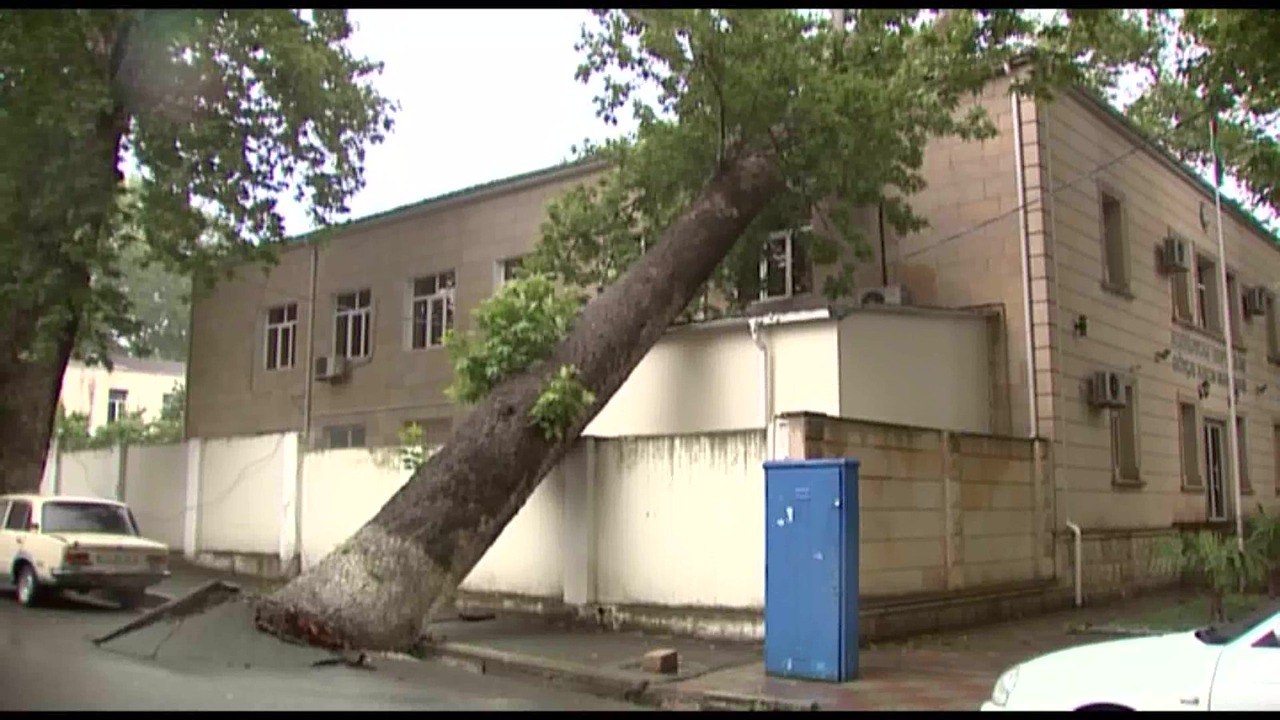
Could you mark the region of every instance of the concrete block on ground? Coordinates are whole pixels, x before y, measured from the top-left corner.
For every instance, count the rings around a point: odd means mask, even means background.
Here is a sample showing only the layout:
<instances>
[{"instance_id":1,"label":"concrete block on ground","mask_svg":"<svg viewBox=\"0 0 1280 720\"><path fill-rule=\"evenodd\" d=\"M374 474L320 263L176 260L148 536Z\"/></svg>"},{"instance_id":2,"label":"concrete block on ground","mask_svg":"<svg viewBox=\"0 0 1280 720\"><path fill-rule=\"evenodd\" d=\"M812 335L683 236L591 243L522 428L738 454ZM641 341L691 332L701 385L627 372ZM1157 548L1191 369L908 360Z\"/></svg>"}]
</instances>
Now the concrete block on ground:
<instances>
[{"instance_id":1,"label":"concrete block on ground","mask_svg":"<svg viewBox=\"0 0 1280 720\"><path fill-rule=\"evenodd\" d=\"M642 667L646 672L662 674L676 674L678 670L678 652L672 649L658 649L646 653L643 658Z\"/></svg>"}]
</instances>

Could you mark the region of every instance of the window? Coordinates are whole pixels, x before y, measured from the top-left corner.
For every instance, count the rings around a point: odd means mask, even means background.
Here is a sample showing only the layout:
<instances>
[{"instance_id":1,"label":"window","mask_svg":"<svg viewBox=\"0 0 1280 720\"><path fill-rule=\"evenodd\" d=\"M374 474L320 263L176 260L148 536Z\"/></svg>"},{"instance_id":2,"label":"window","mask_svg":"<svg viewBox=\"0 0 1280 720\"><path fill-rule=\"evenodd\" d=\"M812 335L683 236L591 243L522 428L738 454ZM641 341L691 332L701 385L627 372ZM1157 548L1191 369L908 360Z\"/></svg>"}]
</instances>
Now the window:
<instances>
[{"instance_id":1,"label":"window","mask_svg":"<svg viewBox=\"0 0 1280 720\"><path fill-rule=\"evenodd\" d=\"M1240 485L1242 493L1252 493L1252 488L1248 466L1246 419L1242 417L1237 416L1237 454L1238 470L1240 474Z\"/></svg>"},{"instance_id":2,"label":"window","mask_svg":"<svg viewBox=\"0 0 1280 720\"><path fill-rule=\"evenodd\" d=\"M1233 345L1237 347L1243 347L1243 333L1240 322L1243 309L1237 279L1234 273L1227 272L1227 292L1228 306L1225 314L1227 318L1231 332Z\"/></svg>"},{"instance_id":3,"label":"window","mask_svg":"<svg viewBox=\"0 0 1280 720\"><path fill-rule=\"evenodd\" d=\"M520 271L523 270L524 256L520 256L497 261L495 268L495 289L499 289L507 283L519 276Z\"/></svg>"},{"instance_id":4,"label":"window","mask_svg":"<svg viewBox=\"0 0 1280 720\"><path fill-rule=\"evenodd\" d=\"M1111 445L1113 481L1122 484L1140 482L1137 413L1135 386L1131 380L1126 382L1123 391L1125 399L1125 407L1111 410Z\"/></svg>"},{"instance_id":5,"label":"window","mask_svg":"<svg viewBox=\"0 0 1280 720\"><path fill-rule=\"evenodd\" d=\"M1127 292L1129 288L1128 258L1124 222L1124 211L1121 200L1117 197L1104 191L1100 195L1100 208L1102 224L1104 271L1104 285L1114 290Z\"/></svg>"},{"instance_id":6,"label":"window","mask_svg":"<svg viewBox=\"0 0 1280 720\"><path fill-rule=\"evenodd\" d=\"M1222 328L1220 320L1216 267L1214 262L1203 256L1197 256L1194 275L1195 324L1200 327L1213 332L1221 332Z\"/></svg>"},{"instance_id":7,"label":"window","mask_svg":"<svg viewBox=\"0 0 1280 720\"><path fill-rule=\"evenodd\" d=\"M327 426L324 430L324 436L326 440L326 446L331 449L364 447L366 442L364 425L351 425Z\"/></svg>"},{"instance_id":8,"label":"window","mask_svg":"<svg viewBox=\"0 0 1280 720\"><path fill-rule=\"evenodd\" d=\"M125 406L128 394L127 390L121 389L110 389L108 395L107 422L115 422L121 419L125 416Z\"/></svg>"},{"instance_id":9,"label":"window","mask_svg":"<svg viewBox=\"0 0 1280 720\"><path fill-rule=\"evenodd\" d=\"M4 526L6 530L25 531L28 529L31 517L31 506L29 502L25 501L13 501L10 506L6 521Z\"/></svg>"},{"instance_id":10,"label":"window","mask_svg":"<svg viewBox=\"0 0 1280 720\"><path fill-rule=\"evenodd\" d=\"M104 503L80 502L53 502L44 504L42 513L44 531L48 533L63 532L106 534L132 536L138 535L135 523L130 512L125 507Z\"/></svg>"},{"instance_id":11,"label":"window","mask_svg":"<svg viewBox=\"0 0 1280 720\"><path fill-rule=\"evenodd\" d=\"M1199 437L1197 411L1196 405L1189 403L1179 403L1179 438L1183 488L1192 489L1202 489L1203 485L1200 470Z\"/></svg>"},{"instance_id":12,"label":"window","mask_svg":"<svg viewBox=\"0 0 1280 720\"><path fill-rule=\"evenodd\" d=\"M290 303L285 305L269 308L267 312L266 341L266 370L291 368L295 365L296 349L297 303Z\"/></svg>"},{"instance_id":13,"label":"window","mask_svg":"<svg viewBox=\"0 0 1280 720\"><path fill-rule=\"evenodd\" d=\"M1280 363L1280 302L1273 293L1268 293L1266 303L1267 350L1268 357Z\"/></svg>"},{"instance_id":14,"label":"window","mask_svg":"<svg viewBox=\"0 0 1280 720\"><path fill-rule=\"evenodd\" d=\"M371 290L366 289L361 291L339 294L336 298L335 325L335 355L348 358L367 357L370 353Z\"/></svg>"},{"instance_id":15,"label":"window","mask_svg":"<svg viewBox=\"0 0 1280 720\"><path fill-rule=\"evenodd\" d=\"M412 317L412 327L411 348L418 349L442 345L445 332L453 327L455 284L455 276L453 270L413 280Z\"/></svg>"},{"instance_id":16,"label":"window","mask_svg":"<svg viewBox=\"0 0 1280 720\"><path fill-rule=\"evenodd\" d=\"M1273 426L1273 466L1275 490L1275 494L1280 496L1280 424Z\"/></svg>"},{"instance_id":17,"label":"window","mask_svg":"<svg viewBox=\"0 0 1280 720\"><path fill-rule=\"evenodd\" d=\"M765 243L764 252L760 265L760 299L790 297L812 291L812 268L809 256L807 239L800 233L793 231L783 231L772 234Z\"/></svg>"}]
</instances>

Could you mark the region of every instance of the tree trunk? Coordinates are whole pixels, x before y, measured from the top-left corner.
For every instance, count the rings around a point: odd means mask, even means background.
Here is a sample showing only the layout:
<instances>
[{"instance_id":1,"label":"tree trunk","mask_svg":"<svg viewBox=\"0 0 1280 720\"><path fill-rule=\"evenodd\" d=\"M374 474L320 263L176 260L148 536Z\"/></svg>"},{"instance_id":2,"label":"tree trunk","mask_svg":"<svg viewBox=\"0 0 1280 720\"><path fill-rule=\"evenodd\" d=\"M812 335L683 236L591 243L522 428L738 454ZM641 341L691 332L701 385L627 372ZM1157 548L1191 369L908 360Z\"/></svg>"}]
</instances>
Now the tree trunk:
<instances>
[{"instance_id":1,"label":"tree trunk","mask_svg":"<svg viewBox=\"0 0 1280 720\"><path fill-rule=\"evenodd\" d=\"M3 436L0 440L0 494L38 492L50 444L63 375L74 343L75 328L68 328L57 341L54 351L32 361L21 359L12 344L0 352L0 430Z\"/></svg>"},{"instance_id":2,"label":"tree trunk","mask_svg":"<svg viewBox=\"0 0 1280 720\"><path fill-rule=\"evenodd\" d=\"M257 626L264 631L322 646L375 649L405 649L415 643L423 620L451 600L456 589L535 489L695 295L752 220L782 188L772 157L763 153L747 153L726 162L684 214L665 231L660 242L582 311L570 334L543 365L503 383L460 421L451 438L366 525L309 571L257 605ZM582 383L596 394L596 401L559 442L548 441L528 417L548 375L564 364L576 366Z\"/></svg>"}]
</instances>

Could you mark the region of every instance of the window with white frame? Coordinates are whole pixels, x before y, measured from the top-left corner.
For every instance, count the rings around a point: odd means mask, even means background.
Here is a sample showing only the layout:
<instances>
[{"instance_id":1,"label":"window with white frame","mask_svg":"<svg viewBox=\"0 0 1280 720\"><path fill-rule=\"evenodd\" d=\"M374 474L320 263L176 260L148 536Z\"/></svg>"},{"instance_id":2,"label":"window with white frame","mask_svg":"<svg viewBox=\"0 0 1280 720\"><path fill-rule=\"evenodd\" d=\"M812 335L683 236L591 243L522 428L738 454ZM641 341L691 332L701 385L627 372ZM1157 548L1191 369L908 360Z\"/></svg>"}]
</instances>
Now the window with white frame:
<instances>
[{"instance_id":1,"label":"window with white frame","mask_svg":"<svg viewBox=\"0 0 1280 720\"><path fill-rule=\"evenodd\" d=\"M1244 347L1243 331L1240 323L1243 311L1242 300L1237 279L1235 273L1228 271L1227 276L1227 296L1228 304L1225 314L1231 330L1233 344L1238 347Z\"/></svg>"},{"instance_id":2,"label":"window with white frame","mask_svg":"<svg viewBox=\"0 0 1280 720\"><path fill-rule=\"evenodd\" d=\"M412 286L412 319L411 348L418 349L441 346L445 333L453 327L454 317L455 283L455 273L452 270L415 279Z\"/></svg>"},{"instance_id":3,"label":"window with white frame","mask_svg":"<svg viewBox=\"0 0 1280 720\"><path fill-rule=\"evenodd\" d=\"M810 292L812 288L812 266L810 260L806 235L808 228L797 231L791 230L772 233L766 241L760 265L760 299L783 298Z\"/></svg>"},{"instance_id":4,"label":"window with white frame","mask_svg":"<svg viewBox=\"0 0 1280 720\"><path fill-rule=\"evenodd\" d=\"M1121 292L1129 292L1129 264L1124 207L1120 198L1106 191L1101 191L1099 197L1102 222L1103 257L1103 280L1106 287Z\"/></svg>"},{"instance_id":5,"label":"window with white frame","mask_svg":"<svg viewBox=\"0 0 1280 720\"><path fill-rule=\"evenodd\" d=\"M1122 390L1125 402L1123 407L1111 410L1110 422L1113 481L1118 484L1132 484L1140 481L1138 412L1136 387L1132 380L1126 380Z\"/></svg>"},{"instance_id":6,"label":"window with white frame","mask_svg":"<svg viewBox=\"0 0 1280 720\"><path fill-rule=\"evenodd\" d=\"M343 293L336 296L334 350L335 356L351 358L367 357L370 353L371 345L371 290L366 289L358 291Z\"/></svg>"},{"instance_id":7,"label":"window with white frame","mask_svg":"<svg viewBox=\"0 0 1280 720\"><path fill-rule=\"evenodd\" d=\"M1221 332L1222 327L1219 306L1219 296L1216 263L1204 256L1197 256L1194 273L1195 324L1200 327L1213 332Z\"/></svg>"},{"instance_id":8,"label":"window with white frame","mask_svg":"<svg viewBox=\"0 0 1280 720\"><path fill-rule=\"evenodd\" d=\"M126 412L125 408L127 400L128 391L124 389L110 389L108 393L107 422L115 422L123 418Z\"/></svg>"},{"instance_id":9,"label":"window with white frame","mask_svg":"<svg viewBox=\"0 0 1280 720\"><path fill-rule=\"evenodd\" d=\"M1203 481L1201 475L1201 467L1199 443L1200 434L1198 412L1197 406L1190 402L1179 402L1179 434L1180 456L1182 476L1182 487L1189 489L1203 489Z\"/></svg>"},{"instance_id":10,"label":"window with white frame","mask_svg":"<svg viewBox=\"0 0 1280 720\"><path fill-rule=\"evenodd\" d=\"M509 282L517 278L522 270L525 259L525 256L518 256L497 261L495 265L495 290L499 289Z\"/></svg>"},{"instance_id":11,"label":"window with white frame","mask_svg":"<svg viewBox=\"0 0 1280 720\"><path fill-rule=\"evenodd\" d=\"M273 370L291 368L295 365L296 349L297 303L289 303L284 305L269 308L267 312L265 360L267 370Z\"/></svg>"}]
</instances>

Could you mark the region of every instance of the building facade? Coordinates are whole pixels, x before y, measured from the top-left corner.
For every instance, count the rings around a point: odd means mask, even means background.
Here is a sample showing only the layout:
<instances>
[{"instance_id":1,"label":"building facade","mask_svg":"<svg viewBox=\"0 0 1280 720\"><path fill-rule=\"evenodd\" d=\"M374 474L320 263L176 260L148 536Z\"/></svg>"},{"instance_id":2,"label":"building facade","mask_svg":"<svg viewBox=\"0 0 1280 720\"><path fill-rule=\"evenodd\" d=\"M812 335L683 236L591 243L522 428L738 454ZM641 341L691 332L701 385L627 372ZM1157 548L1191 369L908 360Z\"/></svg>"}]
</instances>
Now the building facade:
<instances>
[{"instance_id":1,"label":"building facade","mask_svg":"<svg viewBox=\"0 0 1280 720\"><path fill-rule=\"evenodd\" d=\"M89 366L79 361L70 361L64 373L60 394L60 401L66 414L79 413L88 417L88 428L91 434L99 427L140 410L145 422L158 419L166 401L181 389L185 382L186 368L185 363L119 356L112 358L113 368L109 370L101 365Z\"/></svg>"},{"instance_id":2,"label":"building facade","mask_svg":"<svg viewBox=\"0 0 1280 720\"><path fill-rule=\"evenodd\" d=\"M1223 208L1229 310L1220 300L1213 191L1100 101L1081 91L1062 92L1052 102L1011 97L1007 81L997 81L978 99L996 123L998 135L986 141L936 140L928 146L923 172L929 186L911 200L930 227L902 237L867 214L873 256L858 267L857 285L903 307L846 311L816 299L802 306L828 314L818 321L765 331L766 349L752 339L773 302L811 295L825 270L808 265L802 244L783 238L762 266L761 304L741 319L713 321L669 332L587 430L589 435L623 436L765 427L782 412L805 412L1044 440L1050 445L1054 539L1069 522L1092 532L1132 532L1231 518L1235 512L1228 448L1224 328L1234 330L1245 508L1275 504L1280 488L1280 323L1274 298L1280 279L1280 246L1255 221L1231 205ZM348 224L286 250L270 272L248 267L193 304L188 436L207 438L301 430L315 448L391 445L406 422L422 423L430 440L444 440L457 409L444 395L451 368L440 341L446 328L467 329L471 310L499 286L536 242L546 203L557 194L602 172L599 165L581 163L496 182ZM920 334L926 316L942 324ZM786 359L798 342L809 349Z\"/></svg>"}]
</instances>

